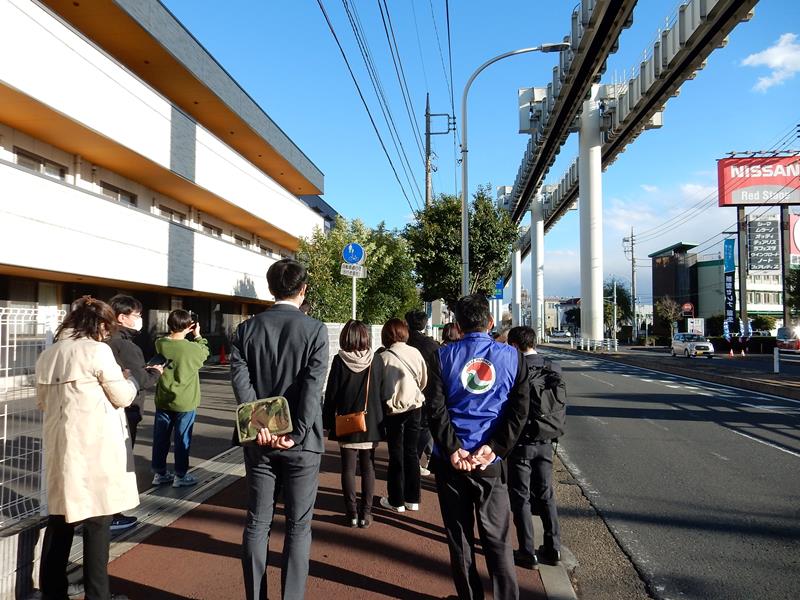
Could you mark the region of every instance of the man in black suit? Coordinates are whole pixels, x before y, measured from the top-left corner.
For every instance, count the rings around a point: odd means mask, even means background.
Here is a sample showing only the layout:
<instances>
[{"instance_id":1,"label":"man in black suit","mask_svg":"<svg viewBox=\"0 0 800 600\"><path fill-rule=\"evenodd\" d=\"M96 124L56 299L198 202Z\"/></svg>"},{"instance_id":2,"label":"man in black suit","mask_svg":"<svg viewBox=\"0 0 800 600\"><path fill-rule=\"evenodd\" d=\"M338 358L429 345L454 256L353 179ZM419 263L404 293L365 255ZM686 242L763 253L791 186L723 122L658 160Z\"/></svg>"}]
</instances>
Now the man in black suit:
<instances>
[{"instance_id":1,"label":"man in black suit","mask_svg":"<svg viewBox=\"0 0 800 600\"><path fill-rule=\"evenodd\" d=\"M238 403L283 395L289 402L293 431L283 435L274 435L265 428L259 431L255 444L243 447L248 489L248 513L243 538L243 569L247 600L265 600L267 596L266 562L270 530L274 514L274 494L277 480L281 483L285 505L286 529L281 572L282 596L285 600L304 598L311 538L311 522L317 491L321 456L324 451L321 411L323 387L328 364L328 334L324 324L302 313L299 309L305 298L308 277L305 266L291 259L283 259L272 265L267 272L268 287L277 301L268 310L244 322L237 328L230 356L233 391Z\"/></svg>"},{"instance_id":2,"label":"man in black suit","mask_svg":"<svg viewBox=\"0 0 800 600\"><path fill-rule=\"evenodd\" d=\"M432 338L423 333L428 319L426 311L417 310L406 312L405 319L409 328L409 337L407 344L419 350L423 357L429 373L438 359L438 352L440 345ZM425 399L421 415L420 430L418 445L418 456L420 460L420 474L426 476L431 474L427 467L433 447L433 439L429 428L428 415L428 406L431 391L430 381L422 391Z\"/></svg>"}]
</instances>

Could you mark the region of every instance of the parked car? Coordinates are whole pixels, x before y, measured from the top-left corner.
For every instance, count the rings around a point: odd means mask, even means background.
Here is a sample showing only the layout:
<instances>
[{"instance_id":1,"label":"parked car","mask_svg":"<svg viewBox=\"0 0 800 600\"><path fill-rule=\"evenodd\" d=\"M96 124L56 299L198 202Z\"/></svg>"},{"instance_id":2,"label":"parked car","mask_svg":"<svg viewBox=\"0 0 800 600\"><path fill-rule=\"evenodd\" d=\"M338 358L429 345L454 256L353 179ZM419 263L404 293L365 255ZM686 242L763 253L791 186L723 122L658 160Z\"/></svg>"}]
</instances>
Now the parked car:
<instances>
[{"instance_id":1,"label":"parked car","mask_svg":"<svg viewBox=\"0 0 800 600\"><path fill-rule=\"evenodd\" d=\"M570 332L566 331L557 330L551 332L549 337L551 342L568 342L572 336Z\"/></svg>"},{"instance_id":2,"label":"parked car","mask_svg":"<svg viewBox=\"0 0 800 600\"><path fill-rule=\"evenodd\" d=\"M777 330L776 345L778 349L800 352L800 339L795 328L791 327L781 327Z\"/></svg>"},{"instance_id":3,"label":"parked car","mask_svg":"<svg viewBox=\"0 0 800 600\"><path fill-rule=\"evenodd\" d=\"M676 333L672 340L671 347L671 356L683 355L688 358L690 357L705 356L709 358L713 358L714 349L713 344L705 337L701 335L693 333Z\"/></svg>"},{"instance_id":4,"label":"parked car","mask_svg":"<svg viewBox=\"0 0 800 600\"><path fill-rule=\"evenodd\" d=\"M752 337L772 337L772 335L770 331L766 330L756 330L752 332Z\"/></svg>"}]
</instances>

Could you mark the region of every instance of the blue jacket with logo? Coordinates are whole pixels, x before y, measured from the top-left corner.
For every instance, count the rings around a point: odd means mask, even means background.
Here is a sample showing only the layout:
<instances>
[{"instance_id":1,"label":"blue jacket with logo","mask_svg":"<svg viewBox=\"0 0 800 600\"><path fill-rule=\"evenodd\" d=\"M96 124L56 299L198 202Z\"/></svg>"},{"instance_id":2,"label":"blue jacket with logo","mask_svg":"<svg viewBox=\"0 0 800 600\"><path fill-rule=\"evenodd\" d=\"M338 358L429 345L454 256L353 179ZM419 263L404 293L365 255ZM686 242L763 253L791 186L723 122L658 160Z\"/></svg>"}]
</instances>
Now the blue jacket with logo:
<instances>
[{"instance_id":1,"label":"blue jacket with logo","mask_svg":"<svg viewBox=\"0 0 800 600\"><path fill-rule=\"evenodd\" d=\"M439 349L439 361L429 373L429 386L432 392L429 399L430 427L435 443L434 453L445 459L461 447L470 452L485 444L489 445L499 458L503 458L512 450L527 422L529 403L528 369L520 351L510 346L496 342L487 333L468 333L462 340Z\"/></svg>"}]
</instances>

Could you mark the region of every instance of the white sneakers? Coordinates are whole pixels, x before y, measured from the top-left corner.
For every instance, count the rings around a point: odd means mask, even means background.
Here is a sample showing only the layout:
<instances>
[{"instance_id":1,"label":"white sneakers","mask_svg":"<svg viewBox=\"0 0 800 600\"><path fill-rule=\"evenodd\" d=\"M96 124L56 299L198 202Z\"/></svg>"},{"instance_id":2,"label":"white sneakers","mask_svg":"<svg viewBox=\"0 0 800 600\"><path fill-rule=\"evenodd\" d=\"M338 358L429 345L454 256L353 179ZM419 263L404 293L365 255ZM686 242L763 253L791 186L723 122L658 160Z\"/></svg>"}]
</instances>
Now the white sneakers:
<instances>
[{"instance_id":1,"label":"white sneakers","mask_svg":"<svg viewBox=\"0 0 800 600\"><path fill-rule=\"evenodd\" d=\"M419 503L410 503L406 502L405 504L404 502L404 508L409 511L419 511Z\"/></svg>"},{"instance_id":2,"label":"white sneakers","mask_svg":"<svg viewBox=\"0 0 800 600\"><path fill-rule=\"evenodd\" d=\"M426 477L427 477L431 475L431 471L425 467L424 467L420 465L420 475Z\"/></svg>"},{"instance_id":3,"label":"white sneakers","mask_svg":"<svg viewBox=\"0 0 800 600\"><path fill-rule=\"evenodd\" d=\"M159 485L171 483L174 481L175 477L173 473L169 472L165 472L164 474L155 473L152 481L152 485Z\"/></svg>"},{"instance_id":4,"label":"white sneakers","mask_svg":"<svg viewBox=\"0 0 800 600\"><path fill-rule=\"evenodd\" d=\"M192 486L198 483L197 479L188 473L182 477L175 476L172 486L175 488Z\"/></svg>"},{"instance_id":5,"label":"white sneakers","mask_svg":"<svg viewBox=\"0 0 800 600\"><path fill-rule=\"evenodd\" d=\"M380 506L386 509L399 513L405 512L406 508L405 506L399 506L395 507L390 504L387 497L381 497L379 502Z\"/></svg>"}]
</instances>

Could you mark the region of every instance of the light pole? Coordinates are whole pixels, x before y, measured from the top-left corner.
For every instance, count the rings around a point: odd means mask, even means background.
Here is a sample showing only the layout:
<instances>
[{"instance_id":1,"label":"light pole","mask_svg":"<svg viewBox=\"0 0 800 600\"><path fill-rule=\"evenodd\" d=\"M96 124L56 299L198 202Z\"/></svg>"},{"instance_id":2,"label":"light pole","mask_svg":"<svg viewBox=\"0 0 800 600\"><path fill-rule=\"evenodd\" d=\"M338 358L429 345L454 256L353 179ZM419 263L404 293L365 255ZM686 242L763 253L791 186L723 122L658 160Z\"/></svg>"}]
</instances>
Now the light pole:
<instances>
[{"instance_id":1,"label":"light pole","mask_svg":"<svg viewBox=\"0 0 800 600\"><path fill-rule=\"evenodd\" d=\"M547 53L552 52L559 52L570 47L568 42L544 44L535 47L519 49L501 54L487 61L474 71L465 86L462 96L462 141L461 148L462 170L462 192L461 196L462 224L462 295L469 295L469 234L468 211L468 179L467 156L468 151L467 124L467 95L473 81L485 68L498 61L511 56L538 51Z\"/></svg>"}]
</instances>

